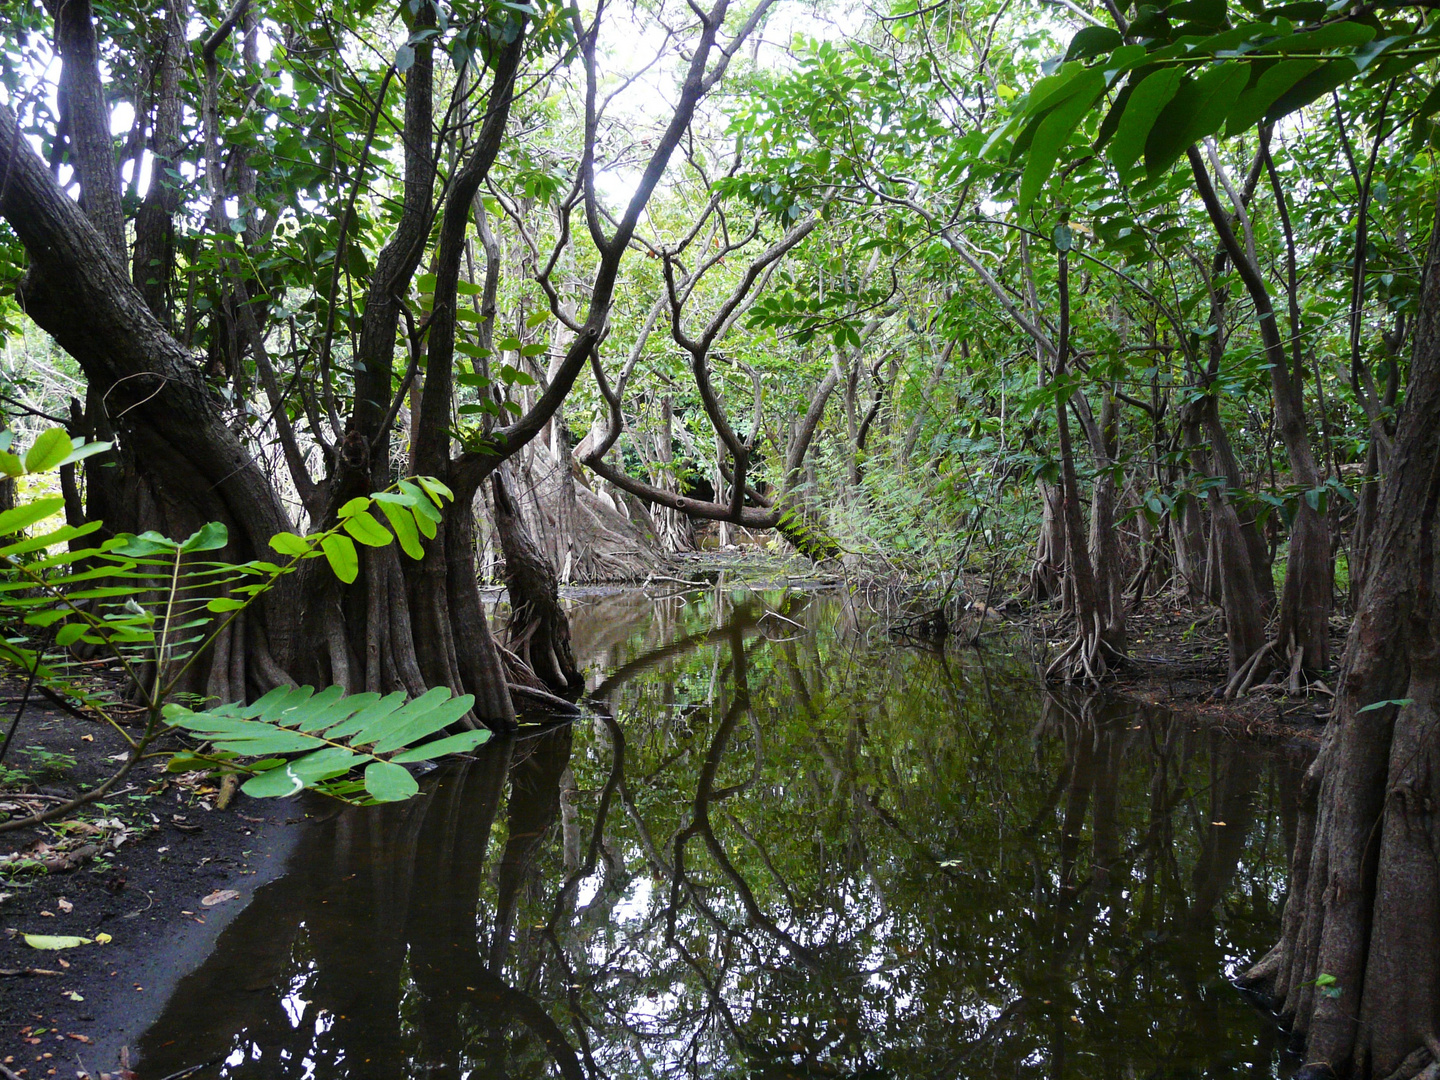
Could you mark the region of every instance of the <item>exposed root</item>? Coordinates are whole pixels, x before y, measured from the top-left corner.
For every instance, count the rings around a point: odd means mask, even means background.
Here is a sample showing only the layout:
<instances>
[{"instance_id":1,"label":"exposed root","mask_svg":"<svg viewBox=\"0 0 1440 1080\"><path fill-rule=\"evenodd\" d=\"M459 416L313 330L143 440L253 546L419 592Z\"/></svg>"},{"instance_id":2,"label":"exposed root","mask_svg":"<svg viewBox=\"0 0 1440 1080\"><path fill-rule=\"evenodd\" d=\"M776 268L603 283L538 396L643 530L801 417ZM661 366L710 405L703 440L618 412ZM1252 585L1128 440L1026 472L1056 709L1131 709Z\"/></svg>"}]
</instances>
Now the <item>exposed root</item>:
<instances>
[{"instance_id":1,"label":"exposed root","mask_svg":"<svg viewBox=\"0 0 1440 1080\"><path fill-rule=\"evenodd\" d=\"M1099 611L1093 611L1089 620L1078 622L1079 633L1047 668L1045 674L1045 682L1074 683L1078 682L1097 687L1110 672L1114 662L1123 658L1105 641Z\"/></svg>"},{"instance_id":2,"label":"exposed root","mask_svg":"<svg viewBox=\"0 0 1440 1080\"><path fill-rule=\"evenodd\" d=\"M1227 683L1223 695L1225 700L1233 700L1246 694L1249 690L1261 668L1264 657L1274 651L1280 643L1273 639L1268 641L1257 650L1236 670Z\"/></svg>"},{"instance_id":3,"label":"exposed root","mask_svg":"<svg viewBox=\"0 0 1440 1080\"><path fill-rule=\"evenodd\" d=\"M1277 661L1289 660L1288 677L1284 685L1286 692L1292 695L1298 695L1305 691L1310 685L1304 674L1305 646L1295 644L1292 634L1288 652L1282 656L1279 639L1270 639L1247 659L1228 680L1223 694L1225 701L1244 696L1254 687L1256 680L1265 669L1263 662L1267 656L1273 655Z\"/></svg>"},{"instance_id":4,"label":"exposed root","mask_svg":"<svg viewBox=\"0 0 1440 1080\"><path fill-rule=\"evenodd\" d=\"M576 704L541 689L521 683L508 683L508 688L515 697L535 702L547 711L569 716L579 716L582 711Z\"/></svg>"}]
</instances>

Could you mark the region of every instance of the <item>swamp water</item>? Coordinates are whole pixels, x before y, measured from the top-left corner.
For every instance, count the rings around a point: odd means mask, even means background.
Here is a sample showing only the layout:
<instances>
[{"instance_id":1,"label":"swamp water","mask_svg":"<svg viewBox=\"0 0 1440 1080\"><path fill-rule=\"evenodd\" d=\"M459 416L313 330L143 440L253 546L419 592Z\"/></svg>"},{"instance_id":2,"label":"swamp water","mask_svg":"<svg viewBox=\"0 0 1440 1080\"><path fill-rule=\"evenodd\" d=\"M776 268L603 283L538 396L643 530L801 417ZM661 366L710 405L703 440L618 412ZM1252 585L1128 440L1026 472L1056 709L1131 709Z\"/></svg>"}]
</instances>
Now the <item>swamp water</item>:
<instances>
[{"instance_id":1,"label":"swamp water","mask_svg":"<svg viewBox=\"0 0 1440 1080\"><path fill-rule=\"evenodd\" d=\"M638 593L593 599L574 611L576 657L590 667L594 715L567 727L497 741L425 778L421 797L391 808L342 809L316 802L285 877L261 889L138 1044L142 1080L212 1061L193 1078L269 1078L786 1078L1282 1076L1288 1069L1281 1035L1227 980L1277 938L1302 760L1113 700L1047 695L1003 648L935 653L894 646L835 596L717 590L652 602Z\"/></svg>"}]
</instances>

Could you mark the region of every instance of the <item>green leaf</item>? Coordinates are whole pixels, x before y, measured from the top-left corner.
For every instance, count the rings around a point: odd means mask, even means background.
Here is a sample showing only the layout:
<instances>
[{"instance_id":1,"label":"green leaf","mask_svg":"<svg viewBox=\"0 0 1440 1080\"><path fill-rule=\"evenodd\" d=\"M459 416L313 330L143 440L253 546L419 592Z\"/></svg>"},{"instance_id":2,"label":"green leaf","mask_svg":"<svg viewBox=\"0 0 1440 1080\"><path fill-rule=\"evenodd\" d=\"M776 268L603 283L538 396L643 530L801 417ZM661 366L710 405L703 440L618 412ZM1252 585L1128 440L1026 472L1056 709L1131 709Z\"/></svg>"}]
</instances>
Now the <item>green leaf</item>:
<instances>
[{"instance_id":1,"label":"green leaf","mask_svg":"<svg viewBox=\"0 0 1440 1080\"><path fill-rule=\"evenodd\" d=\"M418 561L424 557L424 551L420 541L415 519L408 506L395 504L388 501L381 501L377 504L389 521L401 548L407 556Z\"/></svg>"},{"instance_id":2,"label":"green leaf","mask_svg":"<svg viewBox=\"0 0 1440 1080\"><path fill-rule=\"evenodd\" d=\"M1219 129L1248 80L1248 70L1245 64L1230 62L1208 69L1195 79L1186 78L1153 127L1145 147L1146 172L1152 177L1168 169L1190 146Z\"/></svg>"},{"instance_id":3,"label":"green leaf","mask_svg":"<svg viewBox=\"0 0 1440 1080\"><path fill-rule=\"evenodd\" d=\"M216 550L226 547L228 541L228 532L224 524L217 522L209 522L188 538L180 546L180 552L187 553Z\"/></svg>"},{"instance_id":4,"label":"green leaf","mask_svg":"<svg viewBox=\"0 0 1440 1080\"><path fill-rule=\"evenodd\" d=\"M80 438L72 440L72 448L65 458L59 462L61 466L74 463L110 449L113 443L103 441L92 441L88 442Z\"/></svg>"},{"instance_id":5,"label":"green leaf","mask_svg":"<svg viewBox=\"0 0 1440 1080\"><path fill-rule=\"evenodd\" d=\"M73 448L71 438L63 428L53 427L42 433L34 442L25 457L25 470L29 473L39 473L57 467L70 453Z\"/></svg>"},{"instance_id":6,"label":"green leaf","mask_svg":"<svg viewBox=\"0 0 1440 1080\"><path fill-rule=\"evenodd\" d=\"M1377 35L1375 28L1352 19L1330 23L1313 30L1294 34L1275 43L1274 47L1282 53L1299 52L1317 52L1332 49L1361 46L1369 42Z\"/></svg>"},{"instance_id":7,"label":"green leaf","mask_svg":"<svg viewBox=\"0 0 1440 1080\"><path fill-rule=\"evenodd\" d=\"M493 735L487 728L464 732L429 742L415 748L393 755L390 760L397 763L405 763L431 760L448 754L469 752L488 741Z\"/></svg>"},{"instance_id":8,"label":"green leaf","mask_svg":"<svg viewBox=\"0 0 1440 1080\"><path fill-rule=\"evenodd\" d=\"M416 477L415 480L436 505L442 505L441 500L445 500L447 504L455 502L455 492L450 490L433 477Z\"/></svg>"},{"instance_id":9,"label":"green leaf","mask_svg":"<svg viewBox=\"0 0 1440 1080\"><path fill-rule=\"evenodd\" d=\"M1022 214L1027 211L1053 170L1060 150L1093 104L1096 96L1103 88L1104 76L1099 70L1090 70L1074 81L1073 92L1042 120L1035 132L1028 151L1021 181L1017 211Z\"/></svg>"},{"instance_id":10,"label":"green leaf","mask_svg":"<svg viewBox=\"0 0 1440 1080\"><path fill-rule=\"evenodd\" d=\"M1321 62L1314 59L1287 59L1274 64L1263 71L1251 86L1243 91L1227 118L1225 133L1228 138L1248 130L1260 120L1275 102L1299 80L1317 68Z\"/></svg>"},{"instance_id":11,"label":"green leaf","mask_svg":"<svg viewBox=\"0 0 1440 1080\"><path fill-rule=\"evenodd\" d=\"M269 543L272 548L281 554L296 557L302 557L310 553L311 547L304 538L289 532L282 532L271 537Z\"/></svg>"},{"instance_id":12,"label":"green leaf","mask_svg":"<svg viewBox=\"0 0 1440 1080\"><path fill-rule=\"evenodd\" d=\"M1197 23L1212 27L1219 27L1225 23L1226 6L1224 0L1185 0L1185 2L1173 4L1165 9L1165 16L1173 23Z\"/></svg>"},{"instance_id":13,"label":"green leaf","mask_svg":"<svg viewBox=\"0 0 1440 1080\"><path fill-rule=\"evenodd\" d=\"M1320 67L1300 79L1267 110L1264 116L1265 122L1273 122L1300 108L1347 81L1358 73L1357 65L1347 57L1321 63Z\"/></svg>"},{"instance_id":14,"label":"green leaf","mask_svg":"<svg viewBox=\"0 0 1440 1080\"><path fill-rule=\"evenodd\" d=\"M376 802L389 802L402 801L411 797L419 791L418 784L408 771L398 764L376 761L367 766L364 775L365 789Z\"/></svg>"},{"instance_id":15,"label":"green leaf","mask_svg":"<svg viewBox=\"0 0 1440 1080\"><path fill-rule=\"evenodd\" d=\"M25 470L23 463L19 457L8 451L0 451L0 470L13 479L24 475Z\"/></svg>"},{"instance_id":16,"label":"green leaf","mask_svg":"<svg viewBox=\"0 0 1440 1080\"><path fill-rule=\"evenodd\" d=\"M543 308L538 310L526 318L525 325L528 329L534 329L542 325L550 319L550 312Z\"/></svg>"},{"instance_id":17,"label":"green leaf","mask_svg":"<svg viewBox=\"0 0 1440 1080\"><path fill-rule=\"evenodd\" d=\"M1075 34L1065 55L1065 61L1084 60L1112 51L1124 44L1123 37L1116 31L1108 27L1096 26L1087 26Z\"/></svg>"},{"instance_id":18,"label":"green leaf","mask_svg":"<svg viewBox=\"0 0 1440 1080\"><path fill-rule=\"evenodd\" d=\"M1183 74L1180 68L1162 69L1146 76L1136 84L1128 97L1114 134L1108 145L1108 155L1122 176L1130 171L1143 153L1147 139L1159 116L1177 92Z\"/></svg>"},{"instance_id":19,"label":"green leaf","mask_svg":"<svg viewBox=\"0 0 1440 1080\"><path fill-rule=\"evenodd\" d=\"M73 644L81 638L89 629L88 624L79 621L67 623L61 627L56 636L56 643L60 648L65 648Z\"/></svg>"},{"instance_id":20,"label":"green leaf","mask_svg":"<svg viewBox=\"0 0 1440 1080\"><path fill-rule=\"evenodd\" d=\"M343 520L368 509L371 500L363 496L350 499L337 510L337 517Z\"/></svg>"},{"instance_id":21,"label":"green leaf","mask_svg":"<svg viewBox=\"0 0 1440 1080\"><path fill-rule=\"evenodd\" d=\"M64 505L64 497L55 496L39 499L0 513L0 536L11 535L35 523L61 511Z\"/></svg>"},{"instance_id":22,"label":"green leaf","mask_svg":"<svg viewBox=\"0 0 1440 1080\"><path fill-rule=\"evenodd\" d=\"M322 549L336 577L346 584L351 584L358 578L359 568L358 554L353 542L347 536L332 533L326 535L321 542Z\"/></svg>"},{"instance_id":23,"label":"green leaf","mask_svg":"<svg viewBox=\"0 0 1440 1080\"><path fill-rule=\"evenodd\" d=\"M206 605L208 610L218 613L240 610L246 607L249 602L235 598L225 597L219 597L211 600Z\"/></svg>"},{"instance_id":24,"label":"green leaf","mask_svg":"<svg viewBox=\"0 0 1440 1080\"><path fill-rule=\"evenodd\" d=\"M1402 699L1388 699L1374 702L1356 710L1357 714L1375 711L1391 706L1400 707L1404 707L1415 704L1415 699L1409 698Z\"/></svg>"},{"instance_id":25,"label":"green leaf","mask_svg":"<svg viewBox=\"0 0 1440 1080\"><path fill-rule=\"evenodd\" d=\"M73 948L93 943L93 939L76 936L60 936L29 934L22 934L26 944L33 948L41 950L61 950Z\"/></svg>"},{"instance_id":26,"label":"green leaf","mask_svg":"<svg viewBox=\"0 0 1440 1080\"><path fill-rule=\"evenodd\" d=\"M366 705L353 716L327 731L325 736L332 741L347 739L390 716L404 706L406 699L405 693L396 691Z\"/></svg>"},{"instance_id":27,"label":"green leaf","mask_svg":"<svg viewBox=\"0 0 1440 1080\"><path fill-rule=\"evenodd\" d=\"M326 747L263 772L247 781L241 788L244 793L253 797L283 797L292 795L321 781L346 774L362 758L344 747Z\"/></svg>"},{"instance_id":28,"label":"green leaf","mask_svg":"<svg viewBox=\"0 0 1440 1080\"><path fill-rule=\"evenodd\" d=\"M393 538L390 532L383 527L369 512L363 510L346 518L342 526L347 533L357 541L370 547L383 547L388 545Z\"/></svg>"},{"instance_id":29,"label":"green leaf","mask_svg":"<svg viewBox=\"0 0 1440 1080\"><path fill-rule=\"evenodd\" d=\"M474 703L473 695L463 695L445 700L450 692L444 688L438 688L442 699L423 708L416 707L436 692L431 691L395 714L384 726L385 730L374 742L373 753L392 753L453 724L470 711Z\"/></svg>"},{"instance_id":30,"label":"green leaf","mask_svg":"<svg viewBox=\"0 0 1440 1080\"><path fill-rule=\"evenodd\" d=\"M467 695L451 698L449 689L436 687L409 702L391 715L378 719L355 734L351 741L355 745L374 744L374 753L387 753L408 745L455 722L473 706L473 696Z\"/></svg>"}]
</instances>

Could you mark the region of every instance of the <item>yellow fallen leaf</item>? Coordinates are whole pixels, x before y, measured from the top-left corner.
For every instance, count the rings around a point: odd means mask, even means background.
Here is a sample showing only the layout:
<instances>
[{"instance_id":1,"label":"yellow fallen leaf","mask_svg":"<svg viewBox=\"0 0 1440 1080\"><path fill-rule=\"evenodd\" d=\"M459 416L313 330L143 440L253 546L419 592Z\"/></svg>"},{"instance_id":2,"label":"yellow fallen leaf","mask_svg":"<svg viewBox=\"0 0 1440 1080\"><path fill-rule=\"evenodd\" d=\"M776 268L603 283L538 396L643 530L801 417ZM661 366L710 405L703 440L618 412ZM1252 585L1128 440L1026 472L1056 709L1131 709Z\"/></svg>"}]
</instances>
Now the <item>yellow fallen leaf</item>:
<instances>
[{"instance_id":1,"label":"yellow fallen leaf","mask_svg":"<svg viewBox=\"0 0 1440 1080\"><path fill-rule=\"evenodd\" d=\"M95 942L102 945L110 943L113 939L109 933L101 933L96 935Z\"/></svg>"},{"instance_id":2,"label":"yellow fallen leaf","mask_svg":"<svg viewBox=\"0 0 1440 1080\"><path fill-rule=\"evenodd\" d=\"M201 903L208 907L217 905L239 897L240 893L236 890L216 890L202 898Z\"/></svg>"}]
</instances>

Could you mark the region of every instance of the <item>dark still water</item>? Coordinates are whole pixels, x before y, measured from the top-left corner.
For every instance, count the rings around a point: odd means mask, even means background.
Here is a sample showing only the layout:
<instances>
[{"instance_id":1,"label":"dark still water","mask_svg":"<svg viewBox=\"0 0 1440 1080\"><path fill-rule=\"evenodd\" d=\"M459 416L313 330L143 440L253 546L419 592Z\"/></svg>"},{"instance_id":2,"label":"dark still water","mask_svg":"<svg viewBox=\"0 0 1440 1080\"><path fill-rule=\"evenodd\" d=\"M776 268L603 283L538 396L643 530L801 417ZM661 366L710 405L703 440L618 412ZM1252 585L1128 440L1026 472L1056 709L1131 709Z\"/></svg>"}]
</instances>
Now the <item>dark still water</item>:
<instances>
[{"instance_id":1,"label":"dark still water","mask_svg":"<svg viewBox=\"0 0 1440 1080\"><path fill-rule=\"evenodd\" d=\"M833 596L716 590L653 603L638 594L592 600L576 612L576 655L590 661L596 718L488 745L475 759L432 773L420 798L388 809L316 809L284 878L262 889L139 1044L141 1080L211 1061L198 1078L543 1078L1273 1077L1287 1073L1282 1037L1226 980L1276 939L1301 761L1114 701L1047 695L1004 649L937 654L895 647L859 626L853 608Z\"/></svg>"}]
</instances>

